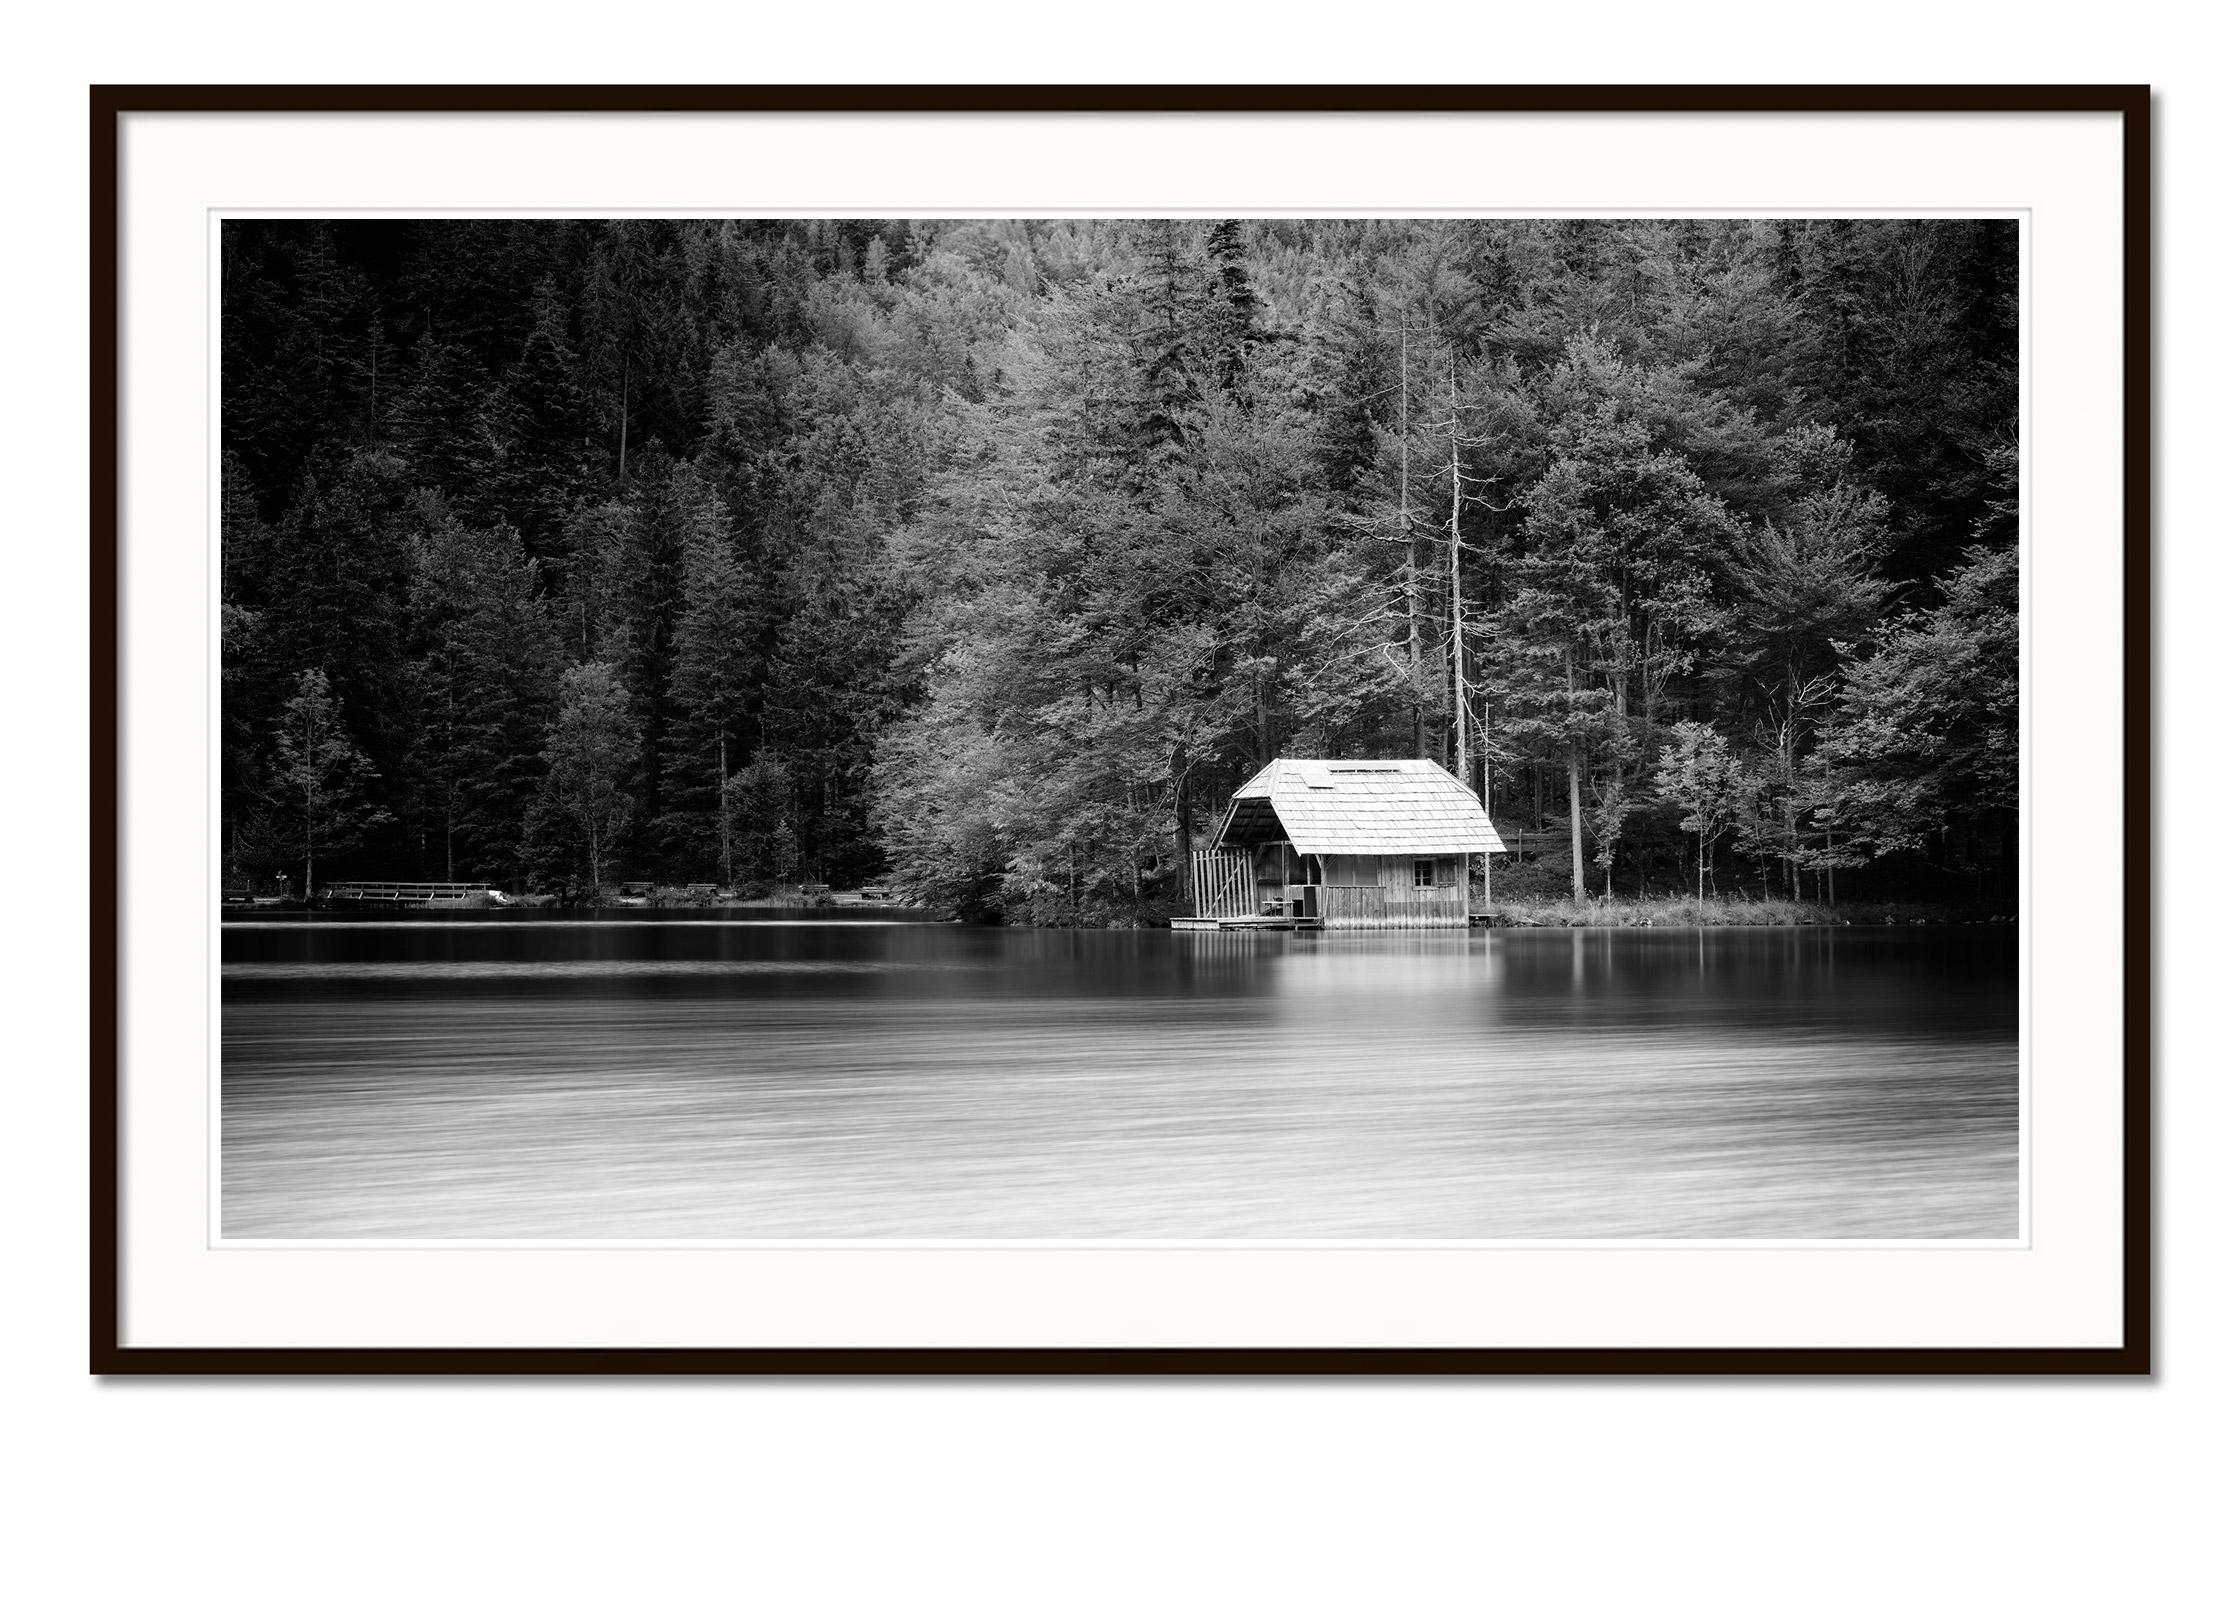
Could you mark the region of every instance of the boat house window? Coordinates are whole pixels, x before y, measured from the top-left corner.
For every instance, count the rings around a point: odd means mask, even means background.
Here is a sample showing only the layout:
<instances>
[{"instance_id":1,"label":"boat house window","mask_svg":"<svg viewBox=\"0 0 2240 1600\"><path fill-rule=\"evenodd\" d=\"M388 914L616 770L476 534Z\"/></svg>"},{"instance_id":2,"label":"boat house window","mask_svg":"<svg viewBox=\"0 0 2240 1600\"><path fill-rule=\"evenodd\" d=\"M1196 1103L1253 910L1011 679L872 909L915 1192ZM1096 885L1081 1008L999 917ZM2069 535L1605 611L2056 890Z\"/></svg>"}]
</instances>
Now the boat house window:
<instances>
[{"instance_id":1,"label":"boat house window","mask_svg":"<svg viewBox=\"0 0 2240 1600\"><path fill-rule=\"evenodd\" d=\"M1415 887L1431 887L1435 885L1435 862L1430 859L1418 858L1413 863L1413 878Z\"/></svg>"}]
</instances>

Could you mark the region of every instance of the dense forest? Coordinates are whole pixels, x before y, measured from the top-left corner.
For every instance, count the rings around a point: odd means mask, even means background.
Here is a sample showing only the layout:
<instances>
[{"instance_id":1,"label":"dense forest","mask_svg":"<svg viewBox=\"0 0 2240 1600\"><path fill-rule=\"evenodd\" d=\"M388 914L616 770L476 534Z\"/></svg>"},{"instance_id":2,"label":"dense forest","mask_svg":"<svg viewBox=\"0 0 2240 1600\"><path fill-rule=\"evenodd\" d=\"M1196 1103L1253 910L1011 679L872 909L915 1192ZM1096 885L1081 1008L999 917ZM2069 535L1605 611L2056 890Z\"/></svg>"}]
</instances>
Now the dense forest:
<instances>
[{"instance_id":1,"label":"dense forest","mask_svg":"<svg viewBox=\"0 0 2240 1600\"><path fill-rule=\"evenodd\" d=\"M886 881L919 902L971 917L1110 924L1160 920L1235 784L1273 756L1432 757L1476 788L1515 853L1494 866L1511 894L2013 897L2018 791L2017 232L2005 221L1251 220L228 221L222 236L223 841L229 887L309 891L337 877L469 880L587 900L628 879L741 886Z\"/></svg>"}]
</instances>

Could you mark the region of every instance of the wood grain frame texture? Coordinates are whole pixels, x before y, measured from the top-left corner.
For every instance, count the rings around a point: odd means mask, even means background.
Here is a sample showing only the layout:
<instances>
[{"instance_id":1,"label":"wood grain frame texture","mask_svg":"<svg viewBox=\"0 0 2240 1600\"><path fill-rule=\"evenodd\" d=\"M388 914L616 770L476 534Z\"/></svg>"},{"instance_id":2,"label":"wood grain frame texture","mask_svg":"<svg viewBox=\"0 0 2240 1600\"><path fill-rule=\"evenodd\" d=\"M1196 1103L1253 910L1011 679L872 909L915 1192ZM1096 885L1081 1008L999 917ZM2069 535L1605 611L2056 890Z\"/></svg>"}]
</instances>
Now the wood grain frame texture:
<instances>
[{"instance_id":1,"label":"wood grain frame texture","mask_svg":"<svg viewBox=\"0 0 2240 1600\"><path fill-rule=\"evenodd\" d=\"M90 1371L105 1375L1199 1375L1280 1377L1326 1375L2142 1376L2152 1373L2151 556L2151 91L2144 85L1314 85L468 86L101 85L90 89L91 826L93 877L90 953ZM120 1344L119 693L120 118L131 113L1089 112L1102 113L2114 113L2123 125L2123 797L2123 1342L2110 1347L1350 1348L625 1348L145 1347Z\"/></svg>"}]
</instances>

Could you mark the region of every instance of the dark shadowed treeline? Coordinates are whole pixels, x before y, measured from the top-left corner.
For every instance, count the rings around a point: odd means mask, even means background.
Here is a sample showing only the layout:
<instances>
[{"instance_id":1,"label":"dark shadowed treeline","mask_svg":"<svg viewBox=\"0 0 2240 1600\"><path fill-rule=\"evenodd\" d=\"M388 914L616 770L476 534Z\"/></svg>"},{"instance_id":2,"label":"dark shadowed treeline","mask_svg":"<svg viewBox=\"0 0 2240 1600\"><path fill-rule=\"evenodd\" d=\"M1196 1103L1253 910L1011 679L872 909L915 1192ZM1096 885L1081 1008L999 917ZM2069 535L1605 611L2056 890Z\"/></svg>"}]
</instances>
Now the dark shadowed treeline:
<instances>
[{"instance_id":1,"label":"dark shadowed treeline","mask_svg":"<svg viewBox=\"0 0 2240 1600\"><path fill-rule=\"evenodd\" d=\"M2013 895L2017 788L2016 233L2011 223L1949 221L847 221L226 223L223 264L225 853L236 887L347 876L466 879L587 896L627 878L753 884L891 878L922 901L976 916L1099 922L1158 917L1234 784L1272 756L1430 756L1467 779L1518 844L1502 892Z\"/></svg>"}]
</instances>

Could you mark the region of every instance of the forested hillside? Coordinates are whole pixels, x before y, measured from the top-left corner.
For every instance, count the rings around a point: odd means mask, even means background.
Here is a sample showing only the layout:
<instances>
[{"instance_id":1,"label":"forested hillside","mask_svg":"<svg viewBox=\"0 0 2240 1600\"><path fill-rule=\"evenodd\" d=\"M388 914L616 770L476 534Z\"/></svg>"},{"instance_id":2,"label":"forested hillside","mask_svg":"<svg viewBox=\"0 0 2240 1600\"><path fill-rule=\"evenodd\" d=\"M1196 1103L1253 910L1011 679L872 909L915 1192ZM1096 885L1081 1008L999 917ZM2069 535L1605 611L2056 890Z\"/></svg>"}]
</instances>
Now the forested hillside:
<instances>
[{"instance_id":1,"label":"forested hillside","mask_svg":"<svg viewBox=\"0 0 2240 1600\"><path fill-rule=\"evenodd\" d=\"M1234 784L1272 756L1429 756L1466 777L1522 851L1499 866L1510 892L2013 895L2017 828L2017 238L2012 223L1945 221L755 221L227 222L223 239L224 850L235 887L351 876L473 880L589 898L626 878L755 884L888 878L923 902L974 917L1103 923L1158 919Z\"/></svg>"}]
</instances>

